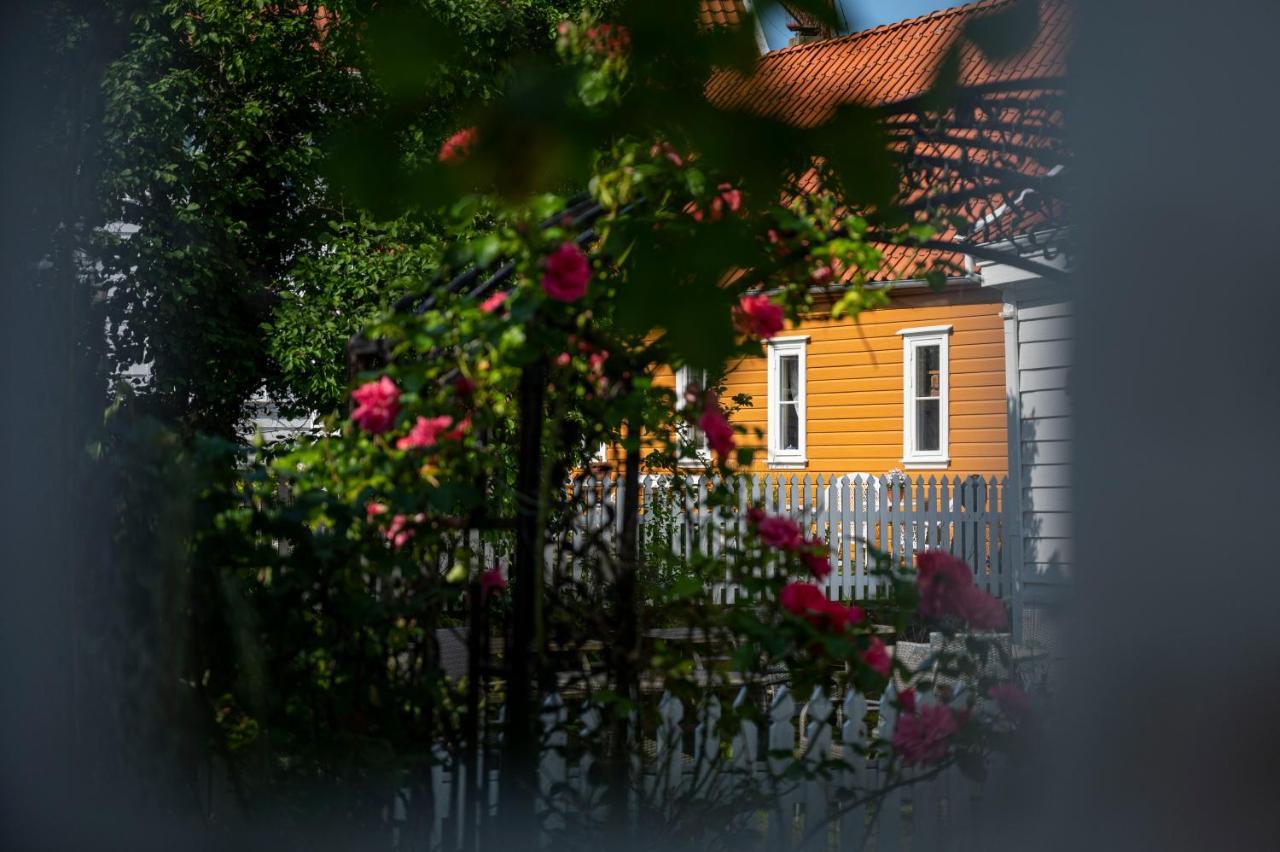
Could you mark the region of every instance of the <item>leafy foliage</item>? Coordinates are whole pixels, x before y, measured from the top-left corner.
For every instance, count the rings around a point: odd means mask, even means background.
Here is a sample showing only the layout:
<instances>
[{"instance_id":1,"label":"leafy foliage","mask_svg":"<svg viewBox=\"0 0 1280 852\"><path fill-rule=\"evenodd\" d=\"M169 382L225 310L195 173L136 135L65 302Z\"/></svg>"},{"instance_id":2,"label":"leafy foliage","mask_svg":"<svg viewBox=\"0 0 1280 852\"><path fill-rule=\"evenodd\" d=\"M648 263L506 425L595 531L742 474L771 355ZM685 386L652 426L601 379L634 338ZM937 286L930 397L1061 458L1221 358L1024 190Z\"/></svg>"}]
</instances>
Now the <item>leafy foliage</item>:
<instances>
[{"instance_id":1,"label":"leafy foliage","mask_svg":"<svg viewBox=\"0 0 1280 852\"><path fill-rule=\"evenodd\" d=\"M116 365L148 364L152 375L141 400L149 410L187 429L231 436L243 418L245 401L265 384L291 408L330 412L342 404L339 389L346 360L338 341L419 281L421 270L438 259L440 229L430 210L368 210L324 177L336 135L359 119L378 126L395 121L398 129L384 144L360 136L361 158L411 162L434 158L439 141L455 129L461 112L496 95L513 57L535 50L550 51L547 35L553 22L579 5L531 0L501 4L467 0L406 5L448 23L448 51L441 50L429 81L411 93L395 83L404 75L403 55L422 71L425 48L445 41L405 41L419 31L399 29L385 17L372 18L376 2L327 2L319 12L306 4L266 4L249 0L171 0L150 4L135 17L130 48L108 72L102 196L108 221L124 224L105 238L99 257L114 283L109 308Z\"/></svg>"}]
</instances>

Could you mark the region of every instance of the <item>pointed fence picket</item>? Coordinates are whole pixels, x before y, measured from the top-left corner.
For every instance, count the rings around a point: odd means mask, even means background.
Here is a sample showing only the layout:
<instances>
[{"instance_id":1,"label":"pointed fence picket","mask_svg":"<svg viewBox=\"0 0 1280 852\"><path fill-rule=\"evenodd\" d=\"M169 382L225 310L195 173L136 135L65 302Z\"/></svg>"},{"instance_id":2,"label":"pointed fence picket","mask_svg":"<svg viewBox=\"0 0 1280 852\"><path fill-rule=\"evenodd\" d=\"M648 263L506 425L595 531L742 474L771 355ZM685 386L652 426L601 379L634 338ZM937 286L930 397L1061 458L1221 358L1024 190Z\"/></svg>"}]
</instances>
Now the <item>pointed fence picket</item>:
<instances>
[{"instance_id":1,"label":"pointed fence picket","mask_svg":"<svg viewBox=\"0 0 1280 852\"><path fill-rule=\"evenodd\" d=\"M773 850L903 852L907 849L978 849L982 826L983 788L951 767L939 773L924 767L888 775L887 746L896 726L896 694L891 684L879 702L879 724L869 733L865 719L872 702L852 689L837 703L819 687L801 706L787 687L778 687L763 711L764 730L745 717L730 735L721 730L722 708L718 696L709 693L698 701L692 714L675 695L664 692L648 729L638 728L635 736L634 777L643 783L632 799L641 826L672 822L716 809L724 811L726 829L755 834L759 844L742 847ZM610 826L606 791L595 769L603 719L598 706L552 694L542 703L538 771L539 846L555 847L559 832ZM498 781L491 767L483 769L491 781L480 794L485 807L474 808L463 756L436 747L429 794L434 800L427 849L452 851L471 848L468 837L486 836L485 820L497 813ZM389 815L400 824L407 809L418 806L405 791ZM756 699L743 687L732 705L738 716ZM869 793L904 780L879 799ZM925 693L916 700L927 703L933 699Z\"/></svg>"},{"instance_id":2,"label":"pointed fence picket","mask_svg":"<svg viewBox=\"0 0 1280 852\"><path fill-rule=\"evenodd\" d=\"M878 550L893 568L911 568L919 551L942 550L963 559L973 568L978 586L1007 602L1016 602L1019 590L1012 574L1015 520L1009 516L1009 479L892 477L752 474L732 477L646 475L642 478L637 516L639 541L647 548L662 547L679 559L712 558L726 561L724 581L713 581L715 600L733 603L743 592L732 584L732 553L747 536L746 509L753 505L796 520L807 534L827 542L830 573L822 585L830 598L864 600L885 593L884 579L876 575ZM566 534L578 554L587 543L614 547L620 538L625 506L622 485L614 474L589 474L574 481L572 491L580 510ZM726 498L719 509L710 503L721 496ZM572 575L579 579L582 570L575 564Z\"/></svg>"}]
</instances>

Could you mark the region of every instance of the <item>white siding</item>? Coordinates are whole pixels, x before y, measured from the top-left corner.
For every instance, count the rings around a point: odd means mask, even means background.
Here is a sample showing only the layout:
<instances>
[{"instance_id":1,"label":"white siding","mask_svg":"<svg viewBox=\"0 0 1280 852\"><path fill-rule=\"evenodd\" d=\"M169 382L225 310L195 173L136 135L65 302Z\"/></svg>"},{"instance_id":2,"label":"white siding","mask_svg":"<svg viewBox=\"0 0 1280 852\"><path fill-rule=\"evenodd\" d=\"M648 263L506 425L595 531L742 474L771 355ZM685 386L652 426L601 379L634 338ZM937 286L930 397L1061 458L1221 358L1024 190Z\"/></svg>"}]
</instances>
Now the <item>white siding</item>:
<instances>
[{"instance_id":1,"label":"white siding","mask_svg":"<svg viewBox=\"0 0 1280 852\"><path fill-rule=\"evenodd\" d=\"M1010 400L1019 419L1020 442L1024 590L1029 603L1053 589L1043 587L1068 580L1072 571L1072 531L1070 463L1072 459L1071 382L1074 317L1071 302L1061 286L1039 281L1008 285L1005 301L1015 309L1018 358L1016 398Z\"/></svg>"}]
</instances>

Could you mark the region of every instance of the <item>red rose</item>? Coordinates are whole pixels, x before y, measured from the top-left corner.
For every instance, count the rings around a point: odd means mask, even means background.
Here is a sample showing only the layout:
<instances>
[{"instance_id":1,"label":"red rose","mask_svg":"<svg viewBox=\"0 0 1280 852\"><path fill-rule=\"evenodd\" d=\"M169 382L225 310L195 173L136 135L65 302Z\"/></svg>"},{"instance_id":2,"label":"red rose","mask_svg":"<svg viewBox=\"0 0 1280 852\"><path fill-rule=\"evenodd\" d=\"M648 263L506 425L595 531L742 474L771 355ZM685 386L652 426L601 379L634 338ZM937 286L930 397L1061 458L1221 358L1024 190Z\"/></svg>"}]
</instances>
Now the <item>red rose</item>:
<instances>
[{"instance_id":1,"label":"red rose","mask_svg":"<svg viewBox=\"0 0 1280 852\"><path fill-rule=\"evenodd\" d=\"M591 273L590 264L585 254L577 244L572 242L564 242L547 257L541 283L542 289L553 299L564 302L573 302L585 295Z\"/></svg>"},{"instance_id":2,"label":"red rose","mask_svg":"<svg viewBox=\"0 0 1280 852\"><path fill-rule=\"evenodd\" d=\"M878 638L873 638L868 648L862 655L862 661L868 668L885 678L889 677L892 666L891 659L884 643Z\"/></svg>"},{"instance_id":3,"label":"red rose","mask_svg":"<svg viewBox=\"0 0 1280 852\"><path fill-rule=\"evenodd\" d=\"M477 128L469 127L457 131L442 143L437 159L442 163L449 165L454 165L460 163L468 157L477 137Z\"/></svg>"}]
</instances>

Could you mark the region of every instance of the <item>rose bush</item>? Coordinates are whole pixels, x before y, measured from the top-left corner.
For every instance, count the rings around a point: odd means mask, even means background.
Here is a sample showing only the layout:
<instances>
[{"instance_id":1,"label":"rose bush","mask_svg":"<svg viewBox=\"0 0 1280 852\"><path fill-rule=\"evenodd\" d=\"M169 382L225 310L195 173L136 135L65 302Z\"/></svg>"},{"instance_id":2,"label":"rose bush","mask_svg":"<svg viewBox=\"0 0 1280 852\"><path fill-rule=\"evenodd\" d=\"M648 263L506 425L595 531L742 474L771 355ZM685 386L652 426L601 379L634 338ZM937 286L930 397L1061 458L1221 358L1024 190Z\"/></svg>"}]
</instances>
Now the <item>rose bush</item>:
<instances>
[{"instance_id":1,"label":"rose bush","mask_svg":"<svg viewBox=\"0 0 1280 852\"><path fill-rule=\"evenodd\" d=\"M634 31L583 19L556 27L557 48L573 73L575 101L558 88L542 102L548 115L529 113L524 86L563 86L559 72L515 78L512 91L478 112L476 127L457 132L414 177L457 236L437 279L365 331L375 357L360 365L348 419L330 418L317 440L262 454L248 470L242 503L219 522L260 545L230 572L230 595L246 602L266 650L254 668L220 673L210 681L236 709L219 718L262 732L238 764L257 784L333 777L332 763L307 751L308 736L327 727L340 729L353 774L386 772L407 785L431 762L422 745L439 739L460 748L467 708L514 696L519 676L547 685L570 673L611 725L655 708L640 695L640 677L689 696L732 684L755 688L784 668L798 696L817 686L879 694L904 670L881 637L917 615L949 634L1002 627L1004 608L975 587L969 567L940 554L920 553L918 577L874 553L888 595L869 610L819 586L830 573L829 546L796 520L739 504L731 485L755 460L732 416L749 399L724 400L714 381L734 359L754 354L790 320L819 309L843 316L885 303L887 288L863 288L881 262L847 200L836 192L838 155L813 166L828 181L809 195L789 192L794 160L769 149L742 160L706 134L706 125L735 119L701 112L668 122L633 76L662 81L656 20ZM684 552L683 574L661 588L635 588L645 569L625 512L653 495L627 497L623 515L593 527L579 522L608 493L581 479L604 443L619 467L621 489L644 473L669 474L670 493L679 498L696 475L711 514L733 519L746 510L745 533ZM987 748L988 715L920 701L908 712L903 692L891 766L936 764ZM482 682L444 675L441 631L463 625L486 639L504 636L501 684L487 679L499 661L486 661ZM940 676L969 684L964 701L991 688L985 650L941 655ZM709 638L704 670L694 675L691 647L669 637L641 647L646 627L684 625ZM656 377L676 363L706 371L710 385L680 402ZM813 269L841 270L844 290L827 302L815 302ZM784 141L832 151L844 131L828 128ZM264 679L301 684L287 699L272 700L249 688ZM681 451L681 440L695 427L713 452L701 463ZM597 677L554 668L574 653L596 665ZM466 603L473 587L489 606L478 620ZM715 582L743 591L731 604L715 598ZM556 194L571 177L590 189L582 196ZM272 641L278 621L297 627L288 642ZM726 709L726 732L754 711ZM521 636L512 612L532 613ZM494 554L510 557L507 572L494 567Z\"/></svg>"}]
</instances>

